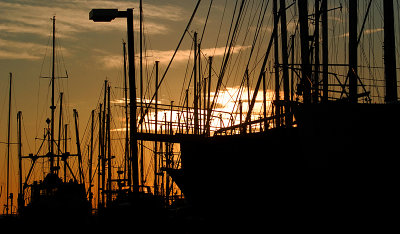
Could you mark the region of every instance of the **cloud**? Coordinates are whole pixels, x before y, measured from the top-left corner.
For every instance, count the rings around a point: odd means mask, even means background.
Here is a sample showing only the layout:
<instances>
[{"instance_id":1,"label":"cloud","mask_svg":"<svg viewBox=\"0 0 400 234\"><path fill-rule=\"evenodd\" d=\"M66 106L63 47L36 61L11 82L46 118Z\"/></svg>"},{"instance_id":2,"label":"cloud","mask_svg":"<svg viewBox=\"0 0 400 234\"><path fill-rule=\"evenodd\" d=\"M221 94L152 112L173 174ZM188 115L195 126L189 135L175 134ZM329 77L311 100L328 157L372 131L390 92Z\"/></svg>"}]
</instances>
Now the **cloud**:
<instances>
[{"instance_id":1,"label":"cloud","mask_svg":"<svg viewBox=\"0 0 400 234\"><path fill-rule=\"evenodd\" d=\"M32 60L41 59L46 48L46 46L30 42L20 42L8 40L5 40L0 38L0 59L23 59Z\"/></svg>"},{"instance_id":2,"label":"cloud","mask_svg":"<svg viewBox=\"0 0 400 234\"><path fill-rule=\"evenodd\" d=\"M107 69L114 69L118 68L122 69L123 67L123 59L121 55L114 55L110 56L101 56L99 57L99 61L102 66Z\"/></svg>"},{"instance_id":3,"label":"cloud","mask_svg":"<svg viewBox=\"0 0 400 234\"><path fill-rule=\"evenodd\" d=\"M367 35L372 34L383 31L385 29L381 28L377 28L375 29L365 29L363 33L363 35ZM348 37L349 37L349 33L348 32L343 34L342 34L338 36L339 38Z\"/></svg>"},{"instance_id":4,"label":"cloud","mask_svg":"<svg viewBox=\"0 0 400 234\"><path fill-rule=\"evenodd\" d=\"M172 57L174 50L163 51L157 50L149 50L148 53L150 55L156 60L160 61L162 63L168 63ZM202 53L206 56L223 56L225 52L225 47L220 47L216 48L212 48L202 49ZM189 50L179 50L176 55L174 59L174 62L184 62L188 61L189 58L193 51ZM250 46L241 46L239 45L233 48L233 54L238 53L242 50L245 50L252 47Z\"/></svg>"},{"instance_id":5,"label":"cloud","mask_svg":"<svg viewBox=\"0 0 400 234\"><path fill-rule=\"evenodd\" d=\"M50 31L43 25L49 25L50 17L56 14L57 22L61 22L57 26L57 31L61 32L59 36L70 37L76 33L80 32L95 31L108 31L115 30L126 31L126 23L122 20L116 20L112 24L104 23L97 23L94 28L93 22L89 21L88 16L90 10L94 8L116 8L120 9L133 8L138 9L137 3L118 1L101 0L91 1L56 1L52 2L44 1L17 1L13 2L0 2L0 30L12 33L29 33L41 36L47 36ZM146 20L146 32L150 34L163 34L169 31L166 26L158 22L161 20L178 21L182 20L183 9L177 6L165 5L158 5L144 4L144 17ZM136 19L134 27L138 27L138 22Z\"/></svg>"},{"instance_id":6,"label":"cloud","mask_svg":"<svg viewBox=\"0 0 400 234\"><path fill-rule=\"evenodd\" d=\"M133 8L138 9L138 2L124 1L98 0L71 0L67 1L59 0L50 1L46 0L15 0L13 1L0 1L0 39L4 41L7 38L7 43L0 44L0 59L26 59L31 60L43 57L39 51L44 46L36 43L37 49L33 48L33 44L24 45L26 40L47 43L45 38L49 38L52 32L52 25L51 20L52 16L56 15L56 34L57 38L64 38L71 39L82 38L82 34L90 32L103 33L117 31L126 32L126 22L123 20L114 20L113 23L94 23L88 19L89 11L94 8L115 8L122 9ZM164 23L166 21L180 21L185 18L181 16L185 11L179 6L168 5L169 4L144 4L145 32L149 35L164 35L173 30ZM103 63L109 68L118 66L116 55L111 57L102 58ZM138 28L139 20L134 20L135 27ZM138 11L134 10L135 18L138 19ZM11 42L19 43L17 47Z\"/></svg>"},{"instance_id":7,"label":"cloud","mask_svg":"<svg viewBox=\"0 0 400 234\"><path fill-rule=\"evenodd\" d=\"M107 69L111 69L120 68L122 69L123 65L123 59L121 55L106 55L103 51L99 50L93 50L98 53L97 57L97 61L99 61L101 66ZM156 61L160 61L161 64L167 64L171 60L174 50L169 50L165 51L159 50L147 50L147 57L152 57ZM188 62L189 58L192 53L191 50L179 50L174 58L174 62L179 63ZM203 56L223 56L225 52L225 47L220 47L218 48L207 48L202 50ZM240 46L240 45L233 48L233 53L235 54L247 49L252 47L250 46ZM136 54L136 57L139 57L139 54ZM140 62L137 59L136 62Z\"/></svg>"}]
</instances>

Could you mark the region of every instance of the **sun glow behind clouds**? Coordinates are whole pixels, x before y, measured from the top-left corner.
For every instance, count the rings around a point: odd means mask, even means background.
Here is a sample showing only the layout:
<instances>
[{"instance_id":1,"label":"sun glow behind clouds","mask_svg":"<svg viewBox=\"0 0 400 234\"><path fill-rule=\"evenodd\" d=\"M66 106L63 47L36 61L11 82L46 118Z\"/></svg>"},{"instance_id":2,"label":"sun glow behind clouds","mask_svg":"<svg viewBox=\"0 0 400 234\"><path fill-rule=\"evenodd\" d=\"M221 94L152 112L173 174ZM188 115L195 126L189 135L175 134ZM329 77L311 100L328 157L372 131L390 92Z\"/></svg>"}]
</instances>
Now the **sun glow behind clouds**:
<instances>
[{"instance_id":1,"label":"sun glow behind clouds","mask_svg":"<svg viewBox=\"0 0 400 234\"><path fill-rule=\"evenodd\" d=\"M252 98L254 94L254 90L250 90L250 92L246 89L241 89L238 87L229 87L220 91L215 103L211 121L211 131L230 126L240 124L240 112L238 102L239 98L242 103L242 122L245 119L249 108L249 101L248 97ZM157 115L157 132L165 134L167 130L169 135L172 121L172 128L174 133L185 133L187 132L192 133L194 124L193 110L192 105L188 113L185 108L180 107L175 107L171 110L167 103L157 102L159 103ZM264 112L263 107L263 92L261 89L257 95L252 114L251 120L256 120L262 117ZM144 132L155 133L155 116L154 107L153 105L144 119ZM266 101L267 113L270 113L273 97L274 99L274 91L270 90L266 90ZM202 107L198 112L200 129L204 129L204 122L208 112ZM125 118L120 118L120 126L111 130L116 132L121 131L126 131L125 124ZM124 105L125 101L124 99L112 100L112 103L119 105ZM215 92L210 94L211 103L215 96ZM150 103L150 100L146 99L145 98L144 103Z\"/></svg>"}]
</instances>

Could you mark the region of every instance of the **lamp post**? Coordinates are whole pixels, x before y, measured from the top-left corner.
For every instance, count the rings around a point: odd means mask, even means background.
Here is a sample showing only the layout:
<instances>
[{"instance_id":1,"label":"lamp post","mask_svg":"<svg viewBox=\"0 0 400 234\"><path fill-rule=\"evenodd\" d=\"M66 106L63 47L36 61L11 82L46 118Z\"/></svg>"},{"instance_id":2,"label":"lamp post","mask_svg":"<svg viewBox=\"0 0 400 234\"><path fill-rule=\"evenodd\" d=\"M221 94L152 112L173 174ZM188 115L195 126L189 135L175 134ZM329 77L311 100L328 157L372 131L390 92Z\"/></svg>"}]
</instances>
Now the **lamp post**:
<instances>
[{"instance_id":1,"label":"lamp post","mask_svg":"<svg viewBox=\"0 0 400 234\"><path fill-rule=\"evenodd\" d=\"M135 68L134 47L133 20L133 9L128 9L125 11L120 11L117 9L92 9L89 14L89 19L95 22L110 22L116 18L127 18L128 50L128 60L129 94L130 102L129 106L130 110L130 125L129 129L130 135L130 150L132 169L132 187L134 192L138 192L139 190L138 162L138 157L137 138L136 111L137 107L136 100Z\"/></svg>"}]
</instances>

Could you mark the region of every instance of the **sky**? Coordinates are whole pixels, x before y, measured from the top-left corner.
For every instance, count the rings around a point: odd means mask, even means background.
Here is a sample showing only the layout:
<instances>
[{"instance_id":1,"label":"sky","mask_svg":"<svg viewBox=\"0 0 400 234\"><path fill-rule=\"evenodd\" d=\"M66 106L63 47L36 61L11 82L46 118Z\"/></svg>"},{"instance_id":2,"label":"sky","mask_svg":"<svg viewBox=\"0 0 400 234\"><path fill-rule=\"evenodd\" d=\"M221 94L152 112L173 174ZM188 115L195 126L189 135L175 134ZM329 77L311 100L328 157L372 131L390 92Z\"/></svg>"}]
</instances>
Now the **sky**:
<instances>
[{"instance_id":1,"label":"sky","mask_svg":"<svg viewBox=\"0 0 400 234\"><path fill-rule=\"evenodd\" d=\"M42 136L46 118L50 117L50 94L49 77L51 73L51 48L52 16L56 17L56 77L65 77L56 80L56 93L64 92L64 102L67 120L72 124L72 109L77 109L79 115L81 138L87 137L87 126L91 110L96 108L102 100L102 91L105 79L109 80L112 90L112 99L116 102L122 99L122 66L122 41L126 39L126 20L116 19L109 23L96 23L89 20L89 11L94 8L115 8L121 10L134 7L135 47L137 59L139 48L137 43L139 25L138 0L0 0L0 130L0 142L6 142L8 106L9 72L13 75L12 96L12 141L16 142L16 115L19 110L23 112L23 154L35 153L40 144L38 139ZM145 83L150 85L144 92L146 100L150 98L154 89L154 61L160 61L160 74L163 74L198 0L143 0L145 61L144 66ZM191 35L196 31L202 32L211 0L203 0L175 58L160 91L160 102L166 104L173 100L176 105L182 105L184 92L187 88L193 56ZM246 54L249 56L257 18L253 18L259 10L262 1L249 1L246 10L246 15L232 53L233 62L228 65L226 82L221 91L219 109L232 111L232 98L238 91L237 87L243 75ZM202 44L202 53L204 57L203 69L206 70L205 57L214 56L214 69L212 87L215 87L216 79L224 52L236 0L214 0ZM346 1L329 1L329 8L342 7L329 13L328 17L330 21L329 35L330 41L329 50L333 52L332 63L347 63L346 41L348 37ZM382 66L382 53L377 50L371 51L372 45L382 49L382 24L375 19L382 19L382 10L380 4L375 2L369 19L368 17L363 39L374 37L373 45L361 41L359 58L369 66ZM272 30L272 14L266 13L265 23L261 28L256 51L250 62L256 64L251 67L250 82L253 88L258 76L258 69ZM4 143L0 143L0 186L2 190L0 205L4 204L5 182L5 158L6 152ZM294 33L297 23L294 17L297 13L296 8L292 6L287 10L289 34ZM382 77L377 70L369 71L360 69L360 76ZM17 178L15 146L14 144L12 162L13 168L11 177ZM267 66L268 76L273 77L273 64L270 60ZM374 95L383 95L377 90L371 90ZM366 81L382 85L380 80ZM361 5L359 11L365 13L365 6ZM332 68L332 72L341 72L340 68ZM269 79L269 89L273 89L273 82ZM248 95L243 95L242 99L246 104ZM120 124L124 121L123 116L118 116ZM296 57L300 57L300 51L296 49ZM268 92L268 97L272 99L273 94ZM120 125L116 124L115 129L121 129ZM69 136L74 136L71 129ZM288 6L293 1L287 1ZM138 63L136 73L138 78ZM190 94L194 90L189 88Z\"/></svg>"},{"instance_id":2,"label":"sky","mask_svg":"<svg viewBox=\"0 0 400 234\"><path fill-rule=\"evenodd\" d=\"M21 110L23 114L23 154L35 153L42 141L33 139L42 137L46 118L50 118L50 81L47 77L51 76L51 50L52 16L56 18L56 77L67 77L56 79L56 101L60 91L64 92L64 107L72 129L72 109L78 109L81 132L84 132L91 110L96 108L102 91L104 80L108 79L115 93L114 99L120 99L122 95L122 40L126 41L126 20L117 19L110 23L96 23L89 20L89 11L94 8L116 8L122 10L134 7L134 27L137 32L139 27L138 1L89 0L85 1L75 0L0 0L0 122L2 131L0 142L5 142L7 138L6 132L7 126L9 75L10 71L13 77L12 92L11 141L16 142L16 113ZM160 61L160 74L164 71L176 47L197 2L193 0L182 1L176 0L145 0L143 4L146 57L145 68L147 76L153 71L153 65L156 60ZM171 75L166 76L165 88L161 87L161 102L169 103L170 99L179 102L182 86L174 76L185 70L188 57L191 53L191 39L185 39L171 69ZM201 32L210 1L205 1L200 7L190 29L192 35L194 30ZM0 145L1 153L1 174L0 185L2 189L0 204L3 204L5 195L6 147L4 143ZM203 53L223 57L225 43L220 43L203 49ZM210 24L217 24L216 17L221 15L225 1L215 1L214 8L209 20ZM11 178L18 178L16 148L12 145L11 168ZM235 51L248 49L249 45L237 45ZM16 180L12 179L13 192L16 193ZM216 33L217 27L209 27L209 32ZM227 11L233 7L231 3L227 3ZM136 44L136 54L140 50ZM134 32L137 41L138 33Z\"/></svg>"}]
</instances>

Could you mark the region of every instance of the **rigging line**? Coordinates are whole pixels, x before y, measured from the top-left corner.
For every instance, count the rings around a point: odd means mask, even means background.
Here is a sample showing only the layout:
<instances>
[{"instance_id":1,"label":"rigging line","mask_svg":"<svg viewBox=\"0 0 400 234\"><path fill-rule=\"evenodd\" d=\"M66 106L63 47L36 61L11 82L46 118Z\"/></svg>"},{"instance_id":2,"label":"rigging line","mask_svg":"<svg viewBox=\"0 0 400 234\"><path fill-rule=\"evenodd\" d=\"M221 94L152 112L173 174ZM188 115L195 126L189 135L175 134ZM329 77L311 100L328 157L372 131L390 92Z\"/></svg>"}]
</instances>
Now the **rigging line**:
<instances>
[{"instance_id":1,"label":"rigging line","mask_svg":"<svg viewBox=\"0 0 400 234\"><path fill-rule=\"evenodd\" d=\"M153 66L150 74L150 78L149 76L147 64L148 65L146 62L146 69L147 73L146 71L147 77L147 87L144 94L144 100L146 96L146 95L150 95L150 92L151 82L154 80L152 79L155 71L155 63Z\"/></svg>"},{"instance_id":2,"label":"rigging line","mask_svg":"<svg viewBox=\"0 0 400 234\"><path fill-rule=\"evenodd\" d=\"M231 83L236 83L237 76L232 76L231 77L232 72L236 74L239 73L239 66L236 66L237 63L241 64L241 61L244 56L241 55L244 53L242 48L240 48L238 54L234 60L232 65L232 61L233 59L228 62L228 66L233 66L234 69L228 70L226 83L228 84L230 81L232 77L233 77L233 82ZM249 4L246 4L243 10L244 13L242 14L238 29L237 30L236 35L239 35L242 30L243 25L249 8ZM243 34L245 35L243 39L242 45L245 45L245 43L248 37L250 28L249 26L251 17L249 17L247 28L247 31ZM236 47L236 38L235 40L235 44L233 45L233 49L232 53L233 53ZM254 6L254 1L251 2L253 3L251 7L253 8Z\"/></svg>"},{"instance_id":3,"label":"rigging line","mask_svg":"<svg viewBox=\"0 0 400 234\"><path fill-rule=\"evenodd\" d=\"M36 126L35 132L35 136L39 135L38 134L39 129L38 125L39 117L39 107L40 93L40 89L41 79L39 79L39 81L37 94L36 107L36 122L35 126ZM44 68L44 64L46 60L48 48L49 48L50 40L52 38L51 34L49 34L47 43L44 55L42 62L40 71L39 76L39 78L42 76L43 68ZM41 113L43 113L42 111Z\"/></svg>"},{"instance_id":4,"label":"rigging line","mask_svg":"<svg viewBox=\"0 0 400 234\"><path fill-rule=\"evenodd\" d=\"M167 66L167 67L162 76L161 79L157 85L156 89L148 105L147 104L144 113L141 113L141 114L138 125L140 125L141 124L143 120L145 115L148 113L150 105L154 99L155 97L156 92L157 92L165 78L168 71L175 57L186 34L191 24L196 13L200 3L201 3L201 0L198 0L198 1L193 12L191 17L183 33L171 59Z\"/></svg>"},{"instance_id":5,"label":"rigging line","mask_svg":"<svg viewBox=\"0 0 400 234\"><path fill-rule=\"evenodd\" d=\"M227 44L228 42L230 47L226 47L225 48L225 52L224 57L223 59L224 63L221 64L221 72L223 72L223 77L224 77L228 67L231 63L230 56L233 54L235 47L238 35L241 30L242 25L243 21L243 12L245 12L244 8L245 9L247 10L247 5L242 5L246 1L242 1L242 3L240 10L239 8L239 13L237 17L237 19L234 30L232 33L232 38L231 36L230 44L228 39ZM236 57L234 64L236 64L241 57L240 55ZM228 83L230 76L229 70L228 72L227 84ZM239 54L241 54L243 50L239 50ZM228 48L228 53L226 53L226 48ZM245 8L242 7L245 6Z\"/></svg>"},{"instance_id":6,"label":"rigging line","mask_svg":"<svg viewBox=\"0 0 400 234\"><path fill-rule=\"evenodd\" d=\"M229 38L233 38L233 36L231 37L232 28L236 13L238 1L240 0L236 0L235 6L232 17L230 25L228 34L226 42L225 47L224 55L223 56L222 61L224 61L227 53L227 50L229 42L230 41ZM224 63L222 63L221 66L221 71L222 69ZM237 18L238 21L239 17L239 15ZM243 2L245 0L242 0L242 4Z\"/></svg>"},{"instance_id":7,"label":"rigging line","mask_svg":"<svg viewBox=\"0 0 400 234\"><path fill-rule=\"evenodd\" d=\"M222 81L227 65L231 51L238 25L241 18L242 17L240 17L243 11L243 8L245 0L242 0L239 11L237 19L235 26L233 36L232 34L231 40L228 51L225 58L225 54L224 56L221 70L219 75L218 78L216 89L213 99L213 100L210 107L211 111L208 113L207 118L206 126L210 125L210 121L212 110L214 107L216 100L218 97L218 92L220 88Z\"/></svg>"},{"instance_id":8,"label":"rigging line","mask_svg":"<svg viewBox=\"0 0 400 234\"><path fill-rule=\"evenodd\" d=\"M225 0L225 4L223 12L221 17L221 21L218 32L216 42L214 48L213 57L215 54L216 50L219 40L220 35L223 22L224 16L225 16L225 12L227 7L227 0Z\"/></svg>"},{"instance_id":9,"label":"rigging line","mask_svg":"<svg viewBox=\"0 0 400 234\"><path fill-rule=\"evenodd\" d=\"M181 92L180 100L182 100L183 95L184 97L184 101L183 103L179 103L183 106L186 99L186 96L184 96L185 89L182 88L186 86L185 85L186 81L189 68L190 60L191 62L191 57L193 49L193 43L191 43L190 53L189 56L188 61L186 66L184 79L182 87ZM188 88L189 88L191 80L191 77L189 81Z\"/></svg>"},{"instance_id":10,"label":"rigging line","mask_svg":"<svg viewBox=\"0 0 400 234\"><path fill-rule=\"evenodd\" d=\"M212 5L213 1L214 0L210 0L210 4L208 10L206 18L203 29L202 34L200 40L200 44L199 42L200 46L202 43L203 37L205 33L206 28L208 20Z\"/></svg>"},{"instance_id":11,"label":"rigging line","mask_svg":"<svg viewBox=\"0 0 400 234\"><path fill-rule=\"evenodd\" d=\"M264 8L261 5L260 10L260 12L257 23L255 36L254 37L251 49L249 56L248 63L247 61L246 69L243 75L243 77L240 86L241 88L244 84L245 80L246 77L250 75L249 68L250 61L252 57L252 55L254 51L259 34L260 31L263 24L264 19L265 15L269 2L268 0L267 3ZM232 111L235 109L239 96L239 95L238 95L235 102L234 107ZM262 8L264 11L262 14ZM242 95L240 92L240 97ZM256 16L254 16L253 21L255 17ZM246 75L246 71L247 69L247 73ZM250 100L247 101L250 102ZM264 0L263 3L264 5Z\"/></svg>"}]
</instances>

